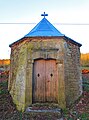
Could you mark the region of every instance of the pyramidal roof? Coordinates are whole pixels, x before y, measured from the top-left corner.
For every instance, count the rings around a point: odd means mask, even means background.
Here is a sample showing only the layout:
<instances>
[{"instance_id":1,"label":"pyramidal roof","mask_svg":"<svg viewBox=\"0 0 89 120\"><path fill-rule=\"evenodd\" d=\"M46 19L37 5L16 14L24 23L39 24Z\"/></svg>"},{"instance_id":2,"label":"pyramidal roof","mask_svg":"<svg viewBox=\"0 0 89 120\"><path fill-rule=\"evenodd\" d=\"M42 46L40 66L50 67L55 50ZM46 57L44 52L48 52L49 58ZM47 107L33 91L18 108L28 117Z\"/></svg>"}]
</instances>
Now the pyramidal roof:
<instances>
[{"instance_id":1,"label":"pyramidal roof","mask_svg":"<svg viewBox=\"0 0 89 120\"><path fill-rule=\"evenodd\" d=\"M63 34L54 27L45 17L46 16L48 15L46 13L45 15L45 11L44 14L41 15L44 16L44 17L32 30L26 35L23 37L32 37L43 36L47 37L46 36L50 37L53 36L64 36L64 34Z\"/></svg>"},{"instance_id":2,"label":"pyramidal roof","mask_svg":"<svg viewBox=\"0 0 89 120\"><path fill-rule=\"evenodd\" d=\"M44 17L33 29L27 34L22 38L9 45L10 48L13 44L14 44L20 41L22 41L23 38L30 37L65 37L63 38L67 41L70 41L74 43L75 44L76 44L81 47L81 44L66 36L59 31L45 18L45 16L49 16L47 15L49 14L45 14L45 11L43 15L42 13L41 16L44 16Z\"/></svg>"}]
</instances>

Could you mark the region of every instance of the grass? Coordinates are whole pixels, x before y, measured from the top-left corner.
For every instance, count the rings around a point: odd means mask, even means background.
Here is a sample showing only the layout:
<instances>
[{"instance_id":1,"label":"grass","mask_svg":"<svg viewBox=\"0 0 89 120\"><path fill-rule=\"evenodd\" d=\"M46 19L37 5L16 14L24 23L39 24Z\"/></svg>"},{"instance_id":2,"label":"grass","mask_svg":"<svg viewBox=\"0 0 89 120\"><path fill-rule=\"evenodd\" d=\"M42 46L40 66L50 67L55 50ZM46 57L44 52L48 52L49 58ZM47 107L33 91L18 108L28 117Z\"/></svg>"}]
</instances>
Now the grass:
<instances>
[{"instance_id":1,"label":"grass","mask_svg":"<svg viewBox=\"0 0 89 120\"><path fill-rule=\"evenodd\" d=\"M88 83L84 83L83 86L83 90L89 92L89 83L87 84Z\"/></svg>"},{"instance_id":2,"label":"grass","mask_svg":"<svg viewBox=\"0 0 89 120\"><path fill-rule=\"evenodd\" d=\"M80 115L79 114L78 118L84 120L89 120L89 114L88 113L84 113Z\"/></svg>"},{"instance_id":3,"label":"grass","mask_svg":"<svg viewBox=\"0 0 89 120\"><path fill-rule=\"evenodd\" d=\"M84 69L89 70L89 67L82 66L81 69L82 71Z\"/></svg>"},{"instance_id":4,"label":"grass","mask_svg":"<svg viewBox=\"0 0 89 120\"><path fill-rule=\"evenodd\" d=\"M0 95L8 93L7 89L8 83L7 85L7 81L2 81L4 82L0 82Z\"/></svg>"},{"instance_id":5,"label":"grass","mask_svg":"<svg viewBox=\"0 0 89 120\"><path fill-rule=\"evenodd\" d=\"M68 112L70 110L66 109L67 112L66 113L64 109L63 111L64 115L64 118L66 118L66 120L79 120L77 119L82 120L89 120L89 113L85 113L79 114L75 111L71 112L72 113Z\"/></svg>"}]
</instances>

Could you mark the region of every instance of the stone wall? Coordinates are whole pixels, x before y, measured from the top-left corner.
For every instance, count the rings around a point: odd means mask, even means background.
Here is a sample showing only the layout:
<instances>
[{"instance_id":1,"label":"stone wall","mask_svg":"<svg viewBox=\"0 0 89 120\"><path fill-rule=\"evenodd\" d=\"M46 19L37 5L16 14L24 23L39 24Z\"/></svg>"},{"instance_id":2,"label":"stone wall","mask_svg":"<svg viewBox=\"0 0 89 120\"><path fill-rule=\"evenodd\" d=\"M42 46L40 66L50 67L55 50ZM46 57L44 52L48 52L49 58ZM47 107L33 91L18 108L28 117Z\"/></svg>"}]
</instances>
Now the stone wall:
<instances>
[{"instance_id":1,"label":"stone wall","mask_svg":"<svg viewBox=\"0 0 89 120\"><path fill-rule=\"evenodd\" d=\"M65 83L66 98L67 106L68 106L74 102L74 101L78 99L78 98L82 93L82 84L81 86L82 82L82 78L80 66L80 50L79 46L72 43L68 41L69 42L65 42L65 52L64 67Z\"/></svg>"},{"instance_id":2,"label":"stone wall","mask_svg":"<svg viewBox=\"0 0 89 120\"><path fill-rule=\"evenodd\" d=\"M27 57L27 45L23 43L24 44L17 45L19 46L15 46L12 48L11 55L11 60L10 73L10 77L8 87L9 90L14 102L16 105L18 110L22 110L23 112L25 105L25 93L26 77L26 73Z\"/></svg>"},{"instance_id":3,"label":"stone wall","mask_svg":"<svg viewBox=\"0 0 89 120\"><path fill-rule=\"evenodd\" d=\"M47 59L51 58L56 59L58 66L59 78L58 82L59 80L58 87L59 92L58 97L58 103L60 106L60 107L64 108L66 106L65 97L65 93L64 72L63 73L64 69L64 61L63 63L64 59L64 40L60 38L61 39L56 38L52 39L54 38L33 38L29 43L28 41L27 49L28 47L27 63L27 72L26 91L30 91L31 92L26 92L26 106L29 106L27 105L32 104L32 85L31 87L32 83L32 74L33 70L34 60L40 58ZM28 97L29 96L31 97Z\"/></svg>"},{"instance_id":4,"label":"stone wall","mask_svg":"<svg viewBox=\"0 0 89 120\"><path fill-rule=\"evenodd\" d=\"M58 95L59 100L58 102L61 107L65 107L65 93L64 76L64 69L63 65L64 53L64 41L63 39L55 38L26 38L28 39L24 40L20 43L16 44L11 47L11 61L10 72L10 76L8 88L12 96L13 100L16 105L19 111L20 110L24 110L24 108L31 104L32 104L32 90L33 68L34 60L40 58L47 59L52 58L57 60L57 62L59 70L59 84L58 82L59 88L59 97Z\"/></svg>"},{"instance_id":5,"label":"stone wall","mask_svg":"<svg viewBox=\"0 0 89 120\"><path fill-rule=\"evenodd\" d=\"M10 76L8 88L12 96L13 100L16 105L18 109L23 111L28 105L32 104L32 87L33 81L32 83L33 77L33 70L34 60L39 58L44 59L50 59L48 58L56 59L56 60L58 67L58 103L60 107L65 108L66 106L66 101L68 106L69 105L75 101L80 95L82 90L81 88L81 84L80 63L80 48L76 45L69 42L66 42L63 38L59 37L58 38L56 37L49 38L45 37L34 37L32 38L24 38L21 42L13 43L15 44L11 46L11 59L10 72Z\"/></svg>"}]
</instances>

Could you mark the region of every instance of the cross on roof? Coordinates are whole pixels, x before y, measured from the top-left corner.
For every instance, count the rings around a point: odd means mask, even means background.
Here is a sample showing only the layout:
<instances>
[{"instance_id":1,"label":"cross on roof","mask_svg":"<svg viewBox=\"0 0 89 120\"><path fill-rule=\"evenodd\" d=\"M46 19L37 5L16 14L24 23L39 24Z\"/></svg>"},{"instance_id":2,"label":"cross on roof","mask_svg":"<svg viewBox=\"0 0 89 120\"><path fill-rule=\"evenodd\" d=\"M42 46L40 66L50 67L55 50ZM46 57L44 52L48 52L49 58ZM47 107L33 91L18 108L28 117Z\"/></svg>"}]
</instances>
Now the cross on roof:
<instances>
[{"instance_id":1,"label":"cross on roof","mask_svg":"<svg viewBox=\"0 0 89 120\"><path fill-rule=\"evenodd\" d=\"M45 16L48 16L48 14L45 14L45 11L43 15L42 13L41 16L44 16L45 19Z\"/></svg>"}]
</instances>

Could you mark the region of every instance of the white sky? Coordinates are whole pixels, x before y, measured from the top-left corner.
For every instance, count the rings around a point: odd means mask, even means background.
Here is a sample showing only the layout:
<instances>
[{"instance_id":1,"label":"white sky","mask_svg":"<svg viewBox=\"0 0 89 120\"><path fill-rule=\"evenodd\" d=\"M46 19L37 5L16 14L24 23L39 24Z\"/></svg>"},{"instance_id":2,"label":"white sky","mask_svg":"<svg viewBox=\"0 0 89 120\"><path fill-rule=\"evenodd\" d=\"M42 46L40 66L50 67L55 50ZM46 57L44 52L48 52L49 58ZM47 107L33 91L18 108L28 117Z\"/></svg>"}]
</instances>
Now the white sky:
<instances>
[{"instance_id":1,"label":"white sky","mask_svg":"<svg viewBox=\"0 0 89 120\"><path fill-rule=\"evenodd\" d=\"M5 23L37 23L44 17L41 17L41 15L44 11L45 12L50 16L46 17L61 33L62 33L76 41L82 44L81 51L83 53L88 53L89 51L89 12L89 0L0 0L0 59L5 59L10 58L10 51L9 44L14 43L12 42L16 41L21 38L31 30L36 24L2 24ZM88 25L65 25L61 24L62 23L71 23L88 24ZM60 24L53 24L55 23L60 23Z\"/></svg>"}]
</instances>

